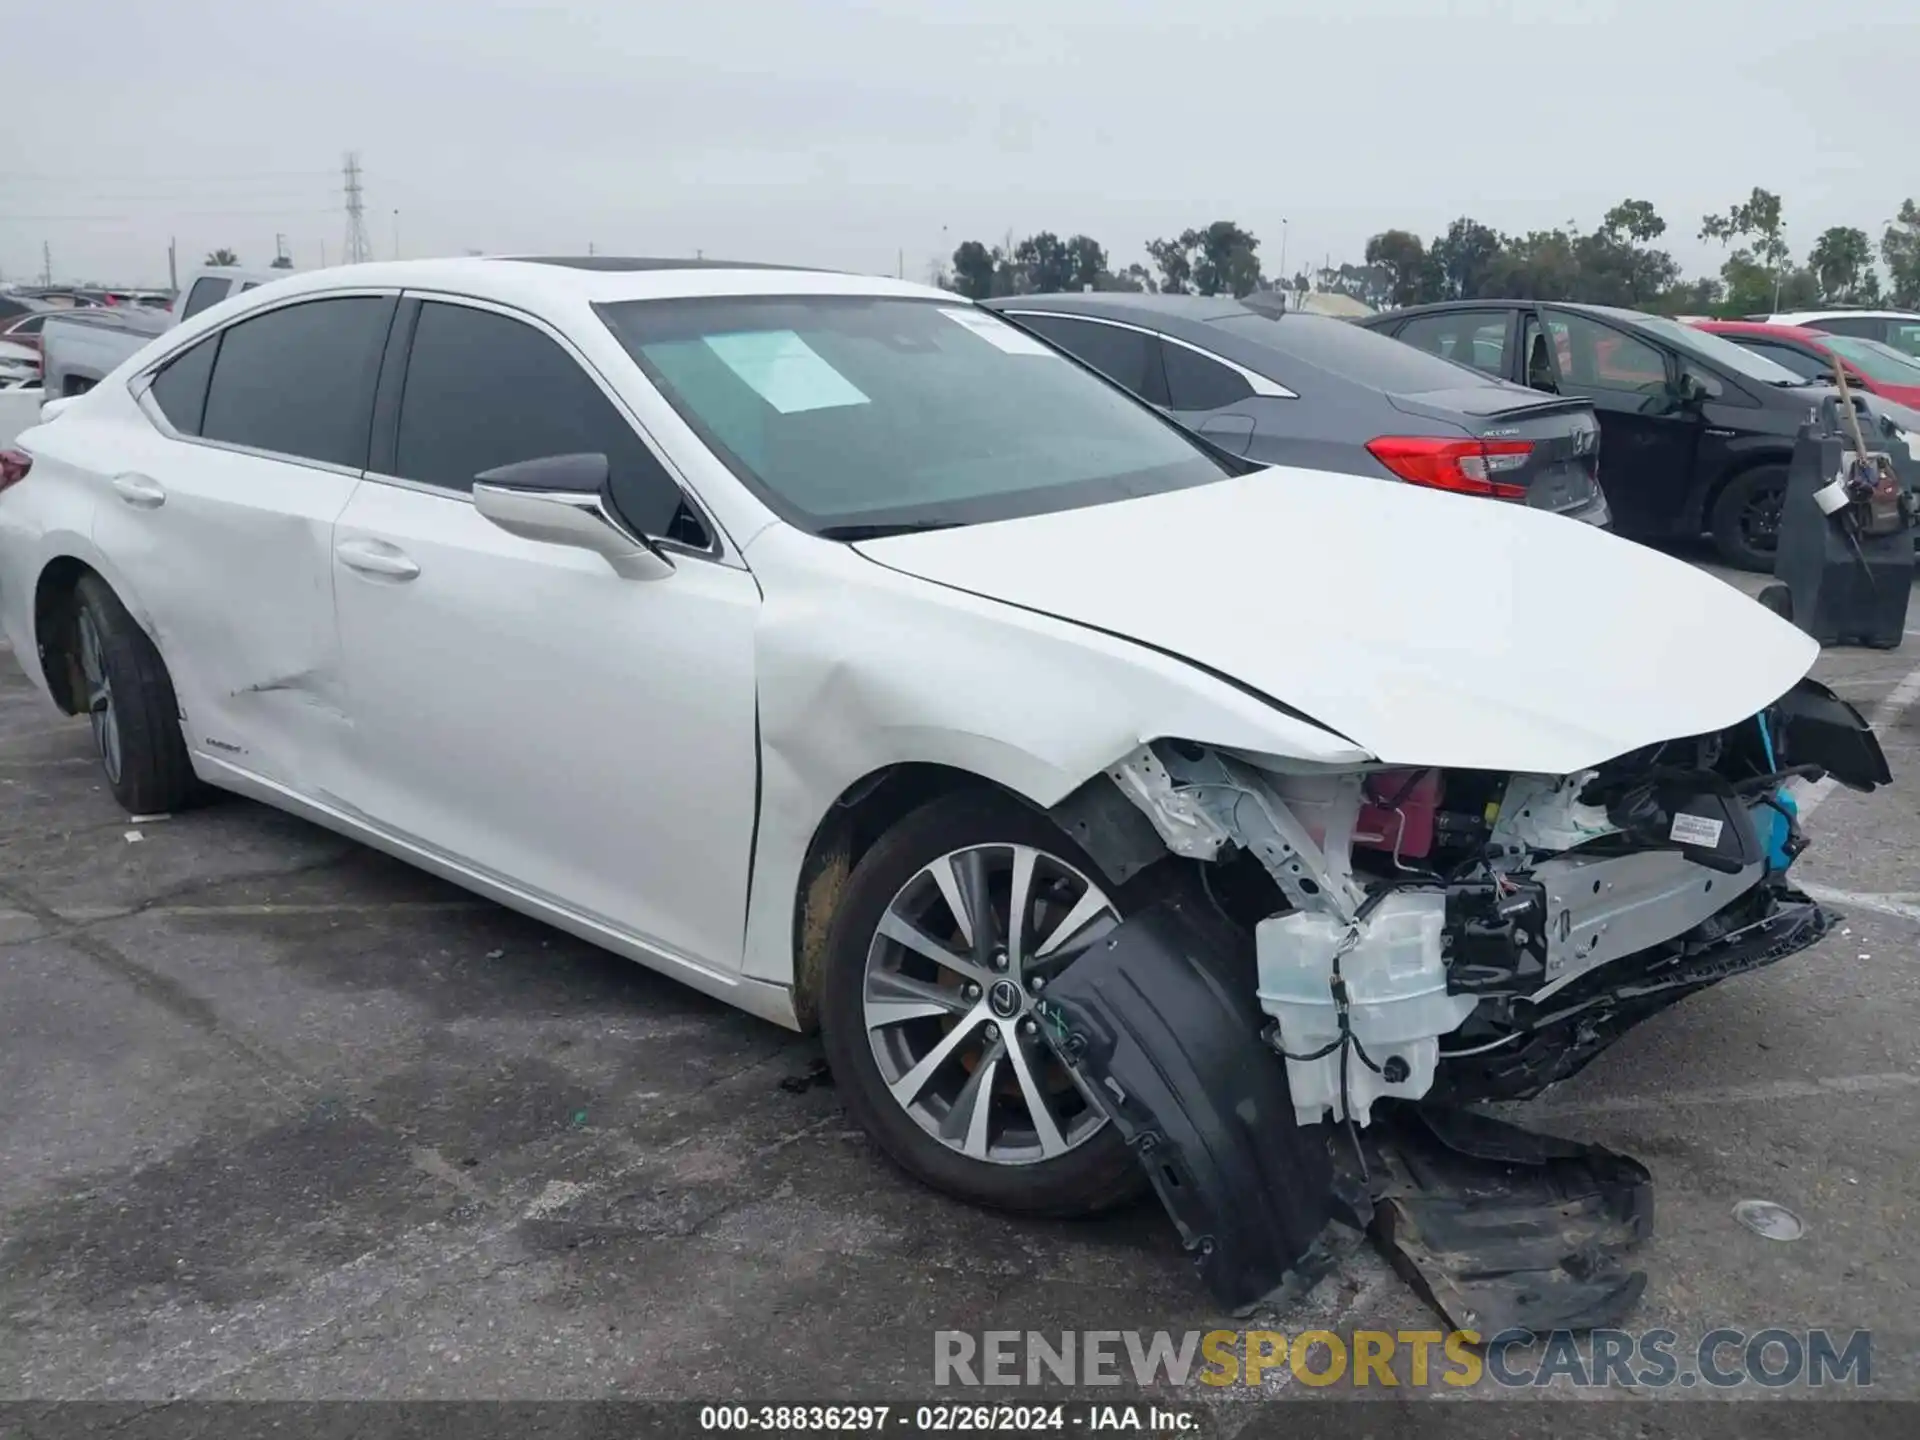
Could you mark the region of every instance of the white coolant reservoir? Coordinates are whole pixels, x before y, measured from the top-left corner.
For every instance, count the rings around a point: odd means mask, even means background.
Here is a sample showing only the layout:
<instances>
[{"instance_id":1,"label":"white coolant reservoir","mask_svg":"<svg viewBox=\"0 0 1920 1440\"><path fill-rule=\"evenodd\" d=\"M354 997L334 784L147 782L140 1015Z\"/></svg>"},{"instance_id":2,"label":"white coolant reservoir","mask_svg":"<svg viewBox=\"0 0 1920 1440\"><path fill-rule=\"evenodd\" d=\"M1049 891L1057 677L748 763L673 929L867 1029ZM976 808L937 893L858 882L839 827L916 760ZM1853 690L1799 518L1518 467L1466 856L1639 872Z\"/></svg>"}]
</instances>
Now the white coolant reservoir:
<instances>
[{"instance_id":1,"label":"white coolant reservoir","mask_svg":"<svg viewBox=\"0 0 1920 1440\"><path fill-rule=\"evenodd\" d=\"M1446 896L1436 891L1410 891L1388 895L1370 914L1355 945L1340 956L1340 970L1349 994L1351 1031L1381 1074L1346 1047L1347 1095L1355 1119L1368 1124L1372 1102L1381 1098L1417 1099L1431 1088L1438 1057L1438 1037L1459 1027L1476 1005L1475 997L1447 995L1442 946ZM1267 918L1255 927L1260 998L1264 1010L1278 1021L1284 1049L1292 1055L1309 1055L1339 1041L1341 1031L1331 985L1335 952L1350 928L1335 916L1318 912L1296 912ZM1300 1125L1316 1124L1327 1110L1341 1120L1341 1049L1337 1045L1324 1056L1312 1061L1287 1061L1291 1093Z\"/></svg>"}]
</instances>

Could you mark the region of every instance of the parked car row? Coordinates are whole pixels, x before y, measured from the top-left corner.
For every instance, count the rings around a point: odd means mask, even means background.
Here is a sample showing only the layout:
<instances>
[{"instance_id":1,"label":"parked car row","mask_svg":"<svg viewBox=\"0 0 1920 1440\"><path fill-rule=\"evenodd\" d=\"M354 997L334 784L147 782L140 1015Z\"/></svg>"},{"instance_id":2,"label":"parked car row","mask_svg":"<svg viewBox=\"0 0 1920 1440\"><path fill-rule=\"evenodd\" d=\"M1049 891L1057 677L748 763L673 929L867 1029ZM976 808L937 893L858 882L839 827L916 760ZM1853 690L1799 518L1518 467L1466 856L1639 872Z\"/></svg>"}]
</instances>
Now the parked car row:
<instances>
[{"instance_id":1,"label":"parked car row","mask_svg":"<svg viewBox=\"0 0 1920 1440\"><path fill-rule=\"evenodd\" d=\"M1725 562L1750 570L1771 571L1788 465L1798 429L1828 390L1818 382L1831 374L1786 366L1770 347L1747 343L1755 337L1715 333L1721 328L1608 307L1521 300L1476 300L1427 305L1371 317L1358 323L1441 357L1546 393L1584 399L1596 410L1602 434L1599 474L1617 531L1652 541L1690 539L1706 531ZM1879 412L1895 438L1920 434L1920 414L1882 402ZM1886 372L1894 361L1876 351L1850 359L1850 373ZM1827 349L1848 342L1829 335Z\"/></svg>"},{"instance_id":2,"label":"parked car row","mask_svg":"<svg viewBox=\"0 0 1920 1440\"><path fill-rule=\"evenodd\" d=\"M1109 936L1177 933L1233 1003L1156 1015L1127 1038L1163 1076L1260 1069L1290 1100L1212 1132L1325 1146L1327 1118L1365 1126L1376 1099L1521 1097L1576 1071L1625 1029L1683 995L1812 946L1833 923L1786 875L1803 846L1781 787L1812 766L1857 789L1885 783L1886 763L1859 714L1807 678L1815 643L1727 584L1557 511L1594 516L1593 416L1701 427L1771 388L1762 359L1712 336L1561 306L1397 319L1450 326L1459 355L1514 364L1491 380L1365 330L1223 304L1019 302L1010 317L908 282L773 268L600 258L390 262L290 277L188 316L0 452L0 623L29 679L90 726L111 791L132 812L170 811L217 786L308 817L787 1026L821 1029L840 1095L885 1151L927 1183L981 1204L1062 1215L1113 1205L1145 1180L1095 1068L1116 1043L1069 1043L1048 993L1073 968L1119 965ZM1566 394L1523 389L1525 355Z\"/></svg>"},{"instance_id":3,"label":"parked car row","mask_svg":"<svg viewBox=\"0 0 1920 1440\"><path fill-rule=\"evenodd\" d=\"M1228 452L1265 464L1300 465L1531 505L1598 524L1608 522L1608 505L1597 482L1598 430L1592 406L1583 399L1548 397L1443 363L1339 320L1254 305L1227 297L1124 294L1054 294L992 300L987 306L1036 332Z\"/></svg>"},{"instance_id":4,"label":"parked car row","mask_svg":"<svg viewBox=\"0 0 1920 1440\"><path fill-rule=\"evenodd\" d=\"M202 267L191 273L178 293L157 303L103 305L48 312L40 318L42 382L48 399L82 394L158 334L230 296L287 275L283 270L252 270L239 267Z\"/></svg>"}]
</instances>

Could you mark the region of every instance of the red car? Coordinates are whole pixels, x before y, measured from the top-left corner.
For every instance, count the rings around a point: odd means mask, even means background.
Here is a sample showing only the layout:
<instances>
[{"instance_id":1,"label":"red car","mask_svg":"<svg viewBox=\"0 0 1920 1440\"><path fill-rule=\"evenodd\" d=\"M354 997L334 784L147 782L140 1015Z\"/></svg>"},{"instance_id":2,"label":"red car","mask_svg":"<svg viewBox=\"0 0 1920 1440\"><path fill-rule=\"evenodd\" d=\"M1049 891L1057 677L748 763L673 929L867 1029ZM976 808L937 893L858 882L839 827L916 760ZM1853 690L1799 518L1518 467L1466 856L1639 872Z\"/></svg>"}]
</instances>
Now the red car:
<instances>
[{"instance_id":1,"label":"red car","mask_svg":"<svg viewBox=\"0 0 1920 1440\"><path fill-rule=\"evenodd\" d=\"M1850 384L1904 406L1920 408L1920 361L1879 341L1862 337L1833 334L1808 328L1759 322L1701 320L1689 322L1699 329L1722 336L1810 380L1832 373L1836 364L1843 367Z\"/></svg>"}]
</instances>

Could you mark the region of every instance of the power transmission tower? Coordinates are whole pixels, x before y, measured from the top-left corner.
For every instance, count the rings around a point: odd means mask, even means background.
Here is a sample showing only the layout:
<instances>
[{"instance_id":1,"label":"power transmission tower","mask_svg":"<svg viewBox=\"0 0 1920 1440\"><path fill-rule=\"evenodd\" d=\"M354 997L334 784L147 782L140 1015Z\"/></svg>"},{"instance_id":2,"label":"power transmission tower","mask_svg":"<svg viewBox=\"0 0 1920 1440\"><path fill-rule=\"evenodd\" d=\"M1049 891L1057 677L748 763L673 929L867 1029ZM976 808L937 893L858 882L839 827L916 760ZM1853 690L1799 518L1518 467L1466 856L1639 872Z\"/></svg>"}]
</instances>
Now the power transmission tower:
<instances>
[{"instance_id":1,"label":"power transmission tower","mask_svg":"<svg viewBox=\"0 0 1920 1440\"><path fill-rule=\"evenodd\" d=\"M52 272L50 246L49 242L43 241L43 261L42 284L49 287L52 285Z\"/></svg>"},{"instance_id":2,"label":"power transmission tower","mask_svg":"<svg viewBox=\"0 0 1920 1440\"><path fill-rule=\"evenodd\" d=\"M365 225L364 214L364 201L358 152L348 152L344 164L344 188L347 222L344 249L344 264L361 263L372 259L372 252Z\"/></svg>"}]
</instances>

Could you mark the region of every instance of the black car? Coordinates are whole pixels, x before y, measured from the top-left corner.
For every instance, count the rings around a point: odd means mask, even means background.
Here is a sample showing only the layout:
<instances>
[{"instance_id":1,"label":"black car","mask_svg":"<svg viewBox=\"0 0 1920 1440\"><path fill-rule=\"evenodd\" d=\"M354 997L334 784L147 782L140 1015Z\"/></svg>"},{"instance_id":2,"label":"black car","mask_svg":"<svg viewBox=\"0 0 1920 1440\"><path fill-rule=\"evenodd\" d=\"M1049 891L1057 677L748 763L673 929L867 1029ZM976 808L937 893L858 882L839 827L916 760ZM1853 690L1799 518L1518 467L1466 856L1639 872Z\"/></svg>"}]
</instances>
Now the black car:
<instances>
[{"instance_id":1,"label":"black car","mask_svg":"<svg viewBox=\"0 0 1920 1440\"><path fill-rule=\"evenodd\" d=\"M1618 532L1651 541L1693 538L1707 531L1724 561L1746 569L1770 572L1788 466L1798 428L1830 391L1725 339L1669 319L1611 307L1516 300L1475 300L1413 307L1356 322L1423 350L1539 390L1592 402L1602 429L1600 475Z\"/></svg>"},{"instance_id":2,"label":"black car","mask_svg":"<svg viewBox=\"0 0 1920 1440\"><path fill-rule=\"evenodd\" d=\"M1059 347L1222 448L1260 464L1293 465L1418 484L1466 494L1517 501L1604 525L1608 510L1597 483L1599 426L1586 401L1545 396L1415 352L1342 321L1231 298L1123 293L1025 295L988 301L986 305Z\"/></svg>"}]
</instances>

